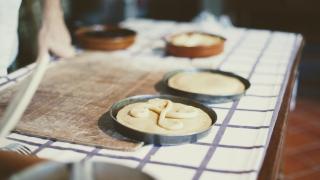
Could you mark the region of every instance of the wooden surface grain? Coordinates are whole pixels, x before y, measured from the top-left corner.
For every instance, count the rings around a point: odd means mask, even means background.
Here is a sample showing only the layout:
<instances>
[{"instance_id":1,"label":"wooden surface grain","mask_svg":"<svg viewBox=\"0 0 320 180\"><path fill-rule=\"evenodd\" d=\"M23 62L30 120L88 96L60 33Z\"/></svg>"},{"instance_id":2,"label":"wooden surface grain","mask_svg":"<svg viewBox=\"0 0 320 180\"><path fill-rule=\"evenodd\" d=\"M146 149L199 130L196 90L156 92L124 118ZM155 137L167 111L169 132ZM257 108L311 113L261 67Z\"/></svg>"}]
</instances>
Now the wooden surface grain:
<instances>
[{"instance_id":1,"label":"wooden surface grain","mask_svg":"<svg viewBox=\"0 0 320 180\"><path fill-rule=\"evenodd\" d=\"M100 52L92 52L83 54L70 60L62 61L55 63L48 69L44 78L30 105L16 128L16 131L27 134L70 142L96 146L105 148L129 151L133 151L141 147L142 143L133 141L123 137L114 131L111 124L104 116L112 104L128 96L144 94L156 94L154 86L162 77L165 72L178 68L189 67L190 63L181 61L178 63L167 61L128 59L115 58L109 54ZM0 115L2 115L7 104L18 86L13 86L1 93L0 98Z\"/></svg>"}]
</instances>

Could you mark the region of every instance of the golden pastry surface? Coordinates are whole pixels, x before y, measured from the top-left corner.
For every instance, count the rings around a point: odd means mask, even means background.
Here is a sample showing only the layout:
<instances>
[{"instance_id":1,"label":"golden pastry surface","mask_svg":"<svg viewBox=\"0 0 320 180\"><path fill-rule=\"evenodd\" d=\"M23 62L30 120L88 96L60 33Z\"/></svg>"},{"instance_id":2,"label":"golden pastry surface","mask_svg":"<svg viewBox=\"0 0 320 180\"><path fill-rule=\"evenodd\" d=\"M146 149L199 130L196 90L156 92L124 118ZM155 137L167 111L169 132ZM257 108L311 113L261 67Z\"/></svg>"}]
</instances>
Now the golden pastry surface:
<instances>
[{"instance_id":1,"label":"golden pastry surface","mask_svg":"<svg viewBox=\"0 0 320 180\"><path fill-rule=\"evenodd\" d=\"M174 45L179 46L191 47L200 46L209 46L220 43L222 41L221 38L217 37L214 37L206 34L198 33L193 33L189 34L183 34L175 36L171 41Z\"/></svg>"},{"instance_id":2,"label":"golden pastry surface","mask_svg":"<svg viewBox=\"0 0 320 180\"><path fill-rule=\"evenodd\" d=\"M182 72L176 74L169 79L168 84L172 88L188 92L203 94L210 95L222 96L239 94L245 92L245 87L243 83L239 80L233 77L230 77L225 75L207 72Z\"/></svg>"},{"instance_id":3,"label":"golden pastry surface","mask_svg":"<svg viewBox=\"0 0 320 180\"><path fill-rule=\"evenodd\" d=\"M145 102L141 102L130 104L122 108L118 113L116 117L118 122L124 125L133 129L145 132L158 134L169 135L179 135L190 134L195 132L199 132L205 130L211 126L212 121L208 114L202 110L198 108L179 103L175 103L169 100L165 99L161 99L155 98Z\"/></svg>"}]
</instances>

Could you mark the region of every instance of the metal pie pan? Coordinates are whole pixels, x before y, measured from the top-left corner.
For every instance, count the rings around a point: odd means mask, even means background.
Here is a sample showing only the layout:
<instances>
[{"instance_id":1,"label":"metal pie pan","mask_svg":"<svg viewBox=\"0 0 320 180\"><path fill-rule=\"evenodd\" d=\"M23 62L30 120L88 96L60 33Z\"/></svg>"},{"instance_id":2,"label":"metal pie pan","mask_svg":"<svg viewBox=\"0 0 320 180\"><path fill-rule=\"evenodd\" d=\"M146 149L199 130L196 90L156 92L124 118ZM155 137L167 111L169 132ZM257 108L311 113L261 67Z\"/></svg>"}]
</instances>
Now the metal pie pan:
<instances>
[{"instance_id":1,"label":"metal pie pan","mask_svg":"<svg viewBox=\"0 0 320 180\"><path fill-rule=\"evenodd\" d=\"M245 93L250 86L250 82L246 79L233 73L219 70L196 68L198 69L178 70L169 72L165 74L162 80L158 85L157 90L162 94L167 94L182 97L188 98L199 101L206 104L213 104L230 102L236 100L240 99ZM186 91L180 90L173 88L168 85L168 82L170 78L178 73L182 73L180 72L208 72L217 74L221 74L227 76L232 77L237 79L244 84L245 88L245 89L242 93L231 95L222 96L218 95L217 96L204 94L188 92Z\"/></svg>"},{"instance_id":2,"label":"metal pie pan","mask_svg":"<svg viewBox=\"0 0 320 180\"><path fill-rule=\"evenodd\" d=\"M195 101L181 97L177 97L168 95L138 95L140 96L135 96L124 99L119 101L112 106L108 113L107 119L109 117L114 126L115 130L124 136L138 141L142 141L148 144L163 145L175 145L179 144L196 142L199 139L207 135L215 122L217 121L217 116L215 112L210 108L196 101ZM206 130L183 135L172 135L156 134L140 131L126 126L118 122L116 118L117 113L125 106L134 103L147 101L154 98L167 99L177 103L180 103L196 107L202 110L209 115L212 121L211 126L206 129Z\"/></svg>"},{"instance_id":3,"label":"metal pie pan","mask_svg":"<svg viewBox=\"0 0 320 180\"><path fill-rule=\"evenodd\" d=\"M88 169L88 165L85 166L83 162L74 162L62 163L51 161L40 163L32 166L28 168L24 169L13 175L10 179L19 180L40 180L44 179L51 180L65 180L74 179L74 169L78 167L83 167L81 169ZM121 165L109 163L95 161L91 161L89 164L91 168L91 178L89 179L102 180L127 179L134 180L151 180L156 179L148 174L136 169ZM82 174L85 175L88 177L88 174Z\"/></svg>"}]
</instances>

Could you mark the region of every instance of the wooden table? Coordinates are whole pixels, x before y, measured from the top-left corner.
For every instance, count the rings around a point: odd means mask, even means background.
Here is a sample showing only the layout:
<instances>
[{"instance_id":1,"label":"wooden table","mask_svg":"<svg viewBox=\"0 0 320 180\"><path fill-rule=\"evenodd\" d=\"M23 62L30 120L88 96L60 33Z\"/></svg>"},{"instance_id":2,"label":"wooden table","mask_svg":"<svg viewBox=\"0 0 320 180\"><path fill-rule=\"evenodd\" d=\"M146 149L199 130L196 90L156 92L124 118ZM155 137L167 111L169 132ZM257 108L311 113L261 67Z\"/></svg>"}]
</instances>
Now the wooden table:
<instances>
[{"instance_id":1,"label":"wooden table","mask_svg":"<svg viewBox=\"0 0 320 180\"><path fill-rule=\"evenodd\" d=\"M91 146L95 144L79 142L75 144L63 142L59 137L55 140L13 133L7 139L23 143L32 149L33 153L41 157L59 161L88 159L99 160L123 164L146 172L160 179L178 178L189 179L210 179L214 178L221 179L274 179L278 177L279 171L289 105L303 44L303 38L298 34L257 30L232 28L222 29L217 28L213 30L207 27L209 23L199 24L181 23L145 20L131 20L124 23L124 25L137 31L139 35L136 44L127 50L109 53L95 52L78 56L83 60L75 59L74 66L72 61L59 63L58 67L64 64L73 67L71 72L78 73L76 67L81 67L86 74L85 67L98 68L108 67L107 61L114 59L121 59L133 63L126 68L129 73L131 67L145 71L155 72L156 69L169 70L177 68L185 68L196 67L220 69L238 74L249 79L252 85L244 97L231 103L209 105L218 113L218 120L208 136L195 143L169 147L159 147L151 145L144 146L134 152L122 152ZM219 56L198 59L178 58L166 55L163 50L164 44L160 37L178 31L185 31L192 29L203 30L224 35L228 39L226 45L224 53ZM126 95L133 95L137 93L155 93L152 87L153 77L162 78L154 73L152 76L142 76L142 82ZM32 66L21 70L4 78L0 79L1 89L20 80L23 76L32 70ZM50 90L50 82L45 79L43 85L39 90L38 98ZM104 101L97 101L93 105L108 104L110 100L116 100L114 96ZM48 70L48 76L54 82L54 67ZM92 73L92 79L99 80L104 73ZM66 71L62 71L77 79L77 75ZM19 132L23 131L26 126L19 126ZM105 146L116 149L122 146ZM86 97L85 91L81 94L82 98ZM121 93L117 92L117 98L121 98ZM22 122L28 122L27 118L23 118ZM83 73L78 75L86 79ZM170 173L161 173L160 169ZM87 64L81 64L82 60L85 63L87 58ZM64 103L63 99L57 103ZM115 80L107 82L112 84ZM102 93L103 97L109 96ZM47 116L40 114L42 118ZM72 140L62 139L69 142Z\"/></svg>"},{"instance_id":2,"label":"wooden table","mask_svg":"<svg viewBox=\"0 0 320 180\"><path fill-rule=\"evenodd\" d=\"M299 46L299 50L296 56L292 66L290 72L288 83L285 90L284 99L282 103L278 117L272 135L271 139L270 144L267 150L266 156L264 159L262 168L259 174L258 178L267 180L270 179L277 179L281 176L283 157L286 133L287 133L288 115L290 111L290 104L292 100L295 101L294 99L296 98L293 93L294 89L298 80L298 72L299 64L301 60L301 56L303 49L305 43L303 39Z\"/></svg>"}]
</instances>

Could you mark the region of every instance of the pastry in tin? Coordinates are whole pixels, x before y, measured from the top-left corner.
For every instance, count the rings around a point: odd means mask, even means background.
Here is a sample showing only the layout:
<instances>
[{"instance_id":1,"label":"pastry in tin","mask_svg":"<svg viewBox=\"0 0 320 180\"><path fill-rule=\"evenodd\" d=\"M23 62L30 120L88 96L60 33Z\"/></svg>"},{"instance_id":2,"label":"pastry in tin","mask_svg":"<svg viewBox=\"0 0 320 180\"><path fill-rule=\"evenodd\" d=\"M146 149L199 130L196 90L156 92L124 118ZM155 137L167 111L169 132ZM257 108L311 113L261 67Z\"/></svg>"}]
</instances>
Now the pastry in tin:
<instances>
[{"instance_id":1,"label":"pastry in tin","mask_svg":"<svg viewBox=\"0 0 320 180\"><path fill-rule=\"evenodd\" d=\"M223 41L220 37L216 37L211 35L200 33L191 33L189 34L181 34L173 37L171 41L171 43L177 46L193 47L200 46L211 46L222 42Z\"/></svg>"},{"instance_id":2,"label":"pastry in tin","mask_svg":"<svg viewBox=\"0 0 320 180\"><path fill-rule=\"evenodd\" d=\"M190 134L195 132L199 132L207 129L212 125L212 121L209 115L202 110L196 107L191 106L180 103L176 103L171 101L167 99L163 99L155 98L156 99L151 99L145 102L141 102L130 104L126 106L119 110L116 117L117 121L123 125L139 131L150 133L168 135L179 135Z\"/></svg>"},{"instance_id":3,"label":"pastry in tin","mask_svg":"<svg viewBox=\"0 0 320 180\"><path fill-rule=\"evenodd\" d=\"M223 52L224 48L224 43L226 39L220 36L212 34L201 32L189 32L185 33L182 33L173 35L166 38L166 50L169 54L180 57L187 57L191 58L202 57L206 57L210 56L217 55Z\"/></svg>"},{"instance_id":4,"label":"pastry in tin","mask_svg":"<svg viewBox=\"0 0 320 180\"><path fill-rule=\"evenodd\" d=\"M239 94L243 93L245 90L245 86L239 79L225 75L216 73L206 72L181 72L172 76L168 81L168 86L175 89L187 92L209 95L218 96L227 96Z\"/></svg>"}]
</instances>

